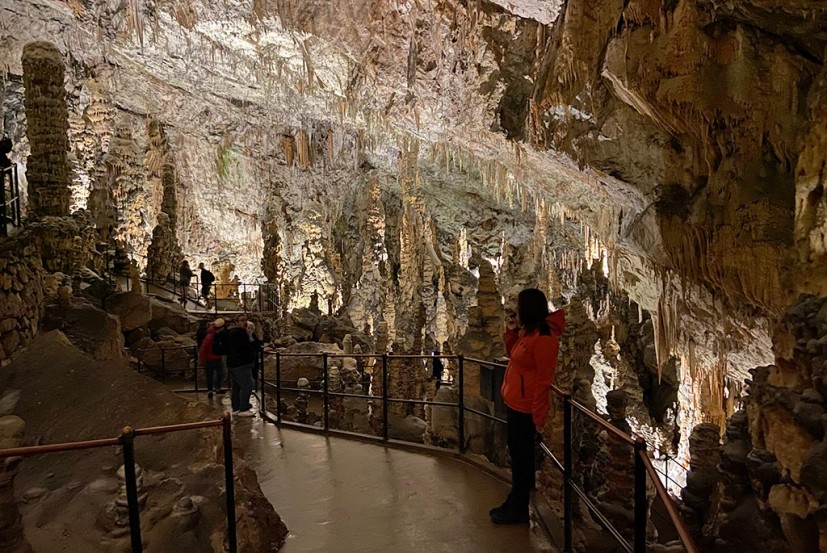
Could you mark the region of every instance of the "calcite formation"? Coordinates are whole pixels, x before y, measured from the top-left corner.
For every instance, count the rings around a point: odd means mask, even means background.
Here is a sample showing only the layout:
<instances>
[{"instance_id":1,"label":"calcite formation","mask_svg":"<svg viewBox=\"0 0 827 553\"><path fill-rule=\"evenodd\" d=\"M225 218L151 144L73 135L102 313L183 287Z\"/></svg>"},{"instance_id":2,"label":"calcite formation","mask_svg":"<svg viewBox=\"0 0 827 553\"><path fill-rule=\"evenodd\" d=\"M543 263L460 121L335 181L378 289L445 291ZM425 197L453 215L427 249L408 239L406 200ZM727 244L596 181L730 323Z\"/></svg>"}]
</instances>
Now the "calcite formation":
<instances>
[{"instance_id":1,"label":"calcite formation","mask_svg":"<svg viewBox=\"0 0 827 553\"><path fill-rule=\"evenodd\" d=\"M494 361L505 356L505 346L502 338L505 328L504 308L497 285L495 275L491 266L487 261L482 261L479 267L479 277L476 296L476 305L470 309L468 319L468 326L465 333L455 347L456 351L468 357L484 360ZM478 367L469 365L464 374L464 393L468 396L480 396L480 375Z\"/></svg>"},{"instance_id":2,"label":"calcite formation","mask_svg":"<svg viewBox=\"0 0 827 553\"><path fill-rule=\"evenodd\" d=\"M168 286L178 282L178 270L183 258L169 216L161 211L158 215L158 223L152 232L152 239L147 254L146 276L150 282Z\"/></svg>"},{"instance_id":3,"label":"calcite formation","mask_svg":"<svg viewBox=\"0 0 827 553\"><path fill-rule=\"evenodd\" d=\"M40 41L27 44L23 52L22 60L24 83L26 94L27 134L31 151L27 165L28 190L31 213L35 216L69 216L70 196L70 174L67 154L70 150L68 138L68 112L65 99L64 76L65 67L62 54L54 44Z\"/></svg>"},{"instance_id":4,"label":"calcite formation","mask_svg":"<svg viewBox=\"0 0 827 553\"><path fill-rule=\"evenodd\" d=\"M116 237L156 279L175 274L180 257L211 262L228 299L243 299L243 283L269 282L268 303L286 315L275 324L281 340L340 342L355 327L377 337L377 352L420 353L447 342L452 351L487 359L501 356L502 309L521 288L540 286L558 307L569 300L570 329L562 338L558 385L600 411L608 407L606 392L620 388L628 395L627 423L659 451L689 458L691 431L700 424L729 425L718 485L688 487L697 500L693 530L733 543L732 525L753 503L774 530L783 527L795 548L811 546L821 524L819 487L811 463L824 437L819 421L824 395L818 371L824 328L803 323L825 292L825 25L827 9L815 0L626 0L377 2L357 0L209 3L6 0L0 61L9 72L0 89L5 128L16 143L12 155L29 187L29 209L90 210L103 242ZM85 234L69 245L69 224L40 264L69 274L96 263L70 252L93 251ZM393 362L389 393L418 399L430 393L418 364ZM24 44L50 39L48 68L66 63L66 74L27 71ZM48 84L51 97L69 102L49 104L49 133L42 132L46 103L24 118L32 78ZM741 457L725 453L746 446L739 406L746 400L751 452L745 460L754 492L742 494ZM591 468L598 443L587 433L577 453ZM546 441L558 448L562 421L556 404ZM15 313L15 330L37 328L38 317ZM477 370L467 366L465 394L478 395ZM67 188L39 195L44 175ZM376 364L367 368L375 395L382 392ZM814 294L785 316L799 291ZM306 316L313 299L327 319ZM370 418L376 432L382 406L373 404ZM41 156L47 134L56 157ZM721 494L721 505L705 496L709 489ZM774 324L784 321L773 348Z\"/></svg>"},{"instance_id":5,"label":"calcite formation","mask_svg":"<svg viewBox=\"0 0 827 553\"><path fill-rule=\"evenodd\" d=\"M705 423L695 427L689 439L690 463L690 469L687 479L687 485L682 492L682 498L687 522L691 531L700 537L703 523L710 508L712 496L717 487L719 476L717 467L721 460L720 449L720 429L713 424Z\"/></svg>"}]
</instances>

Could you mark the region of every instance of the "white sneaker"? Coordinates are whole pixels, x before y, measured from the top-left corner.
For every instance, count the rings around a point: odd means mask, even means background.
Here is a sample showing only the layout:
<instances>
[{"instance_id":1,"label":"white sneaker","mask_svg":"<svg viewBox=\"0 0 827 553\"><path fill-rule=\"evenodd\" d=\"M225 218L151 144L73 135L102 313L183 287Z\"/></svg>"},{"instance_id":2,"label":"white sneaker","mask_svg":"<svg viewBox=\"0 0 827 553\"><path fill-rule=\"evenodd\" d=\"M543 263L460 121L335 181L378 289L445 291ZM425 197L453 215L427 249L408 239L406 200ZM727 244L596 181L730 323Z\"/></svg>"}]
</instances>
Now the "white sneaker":
<instances>
[{"instance_id":1,"label":"white sneaker","mask_svg":"<svg viewBox=\"0 0 827 553\"><path fill-rule=\"evenodd\" d=\"M246 411L239 411L235 413L234 412L235 416L242 417L253 417L255 414L253 410L248 410Z\"/></svg>"}]
</instances>

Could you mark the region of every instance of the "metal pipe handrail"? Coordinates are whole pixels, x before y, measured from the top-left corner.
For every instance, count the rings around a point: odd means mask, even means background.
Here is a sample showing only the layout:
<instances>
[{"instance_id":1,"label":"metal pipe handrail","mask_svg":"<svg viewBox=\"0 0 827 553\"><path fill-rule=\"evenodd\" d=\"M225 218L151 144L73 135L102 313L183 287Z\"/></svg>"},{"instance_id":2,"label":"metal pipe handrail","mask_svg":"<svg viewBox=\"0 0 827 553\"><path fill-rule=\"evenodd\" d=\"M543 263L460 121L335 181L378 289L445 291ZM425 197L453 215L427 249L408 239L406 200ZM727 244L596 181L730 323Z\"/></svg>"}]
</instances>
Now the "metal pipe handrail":
<instances>
[{"instance_id":1,"label":"metal pipe handrail","mask_svg":"<svg viewBox=\"0 0 827 553\"><path fill-rule=\"evenodd\" d=\"M668 492L660 481L655 470L654 466L646 453L642 450L638 455L655 486L656 492L664 504L670 519L676 530L682 543L686 549L688 553L698 553L698 550L682 519L677 511L671 497Z\"/></svg>"},{"instance_id":2,"label":"metal pipe handrail","mask_svg":"<svg viewBox=\"0 0 827 553\"><path fill-rule=\"evenodd\" d=\"M611 434L613 437L630 445L635 445L635 439L631 436L623 432L585 406L572 399L570 402L573 407L585 415Z\"/></svg>"},{"instance_id":3,"label":"metal pipe handrail","mask_svg":"<svg viewBox=\"0 0 827 553\"><path fill-rule=\"evenodd\" d=\"M539 444L542 452L564 476L564 551L570 553L573 549L573 534L572 529L573 513L572 494L577 494L627 553L643 553L646 549L646 529L649 511L646 489L647 476L654 480L659 493L667 507L671 520L689 553L697 553L684 524L659 478L657 470L648 458L646 443L642 437L628 435L590 409L578 402L557 386L551 385L551 391L563 398L564 428L564 453L563 460L558 459L544 443ZM328 363L330 358L361 357L381 357L376 354L290 353L275 351L277 379L272 383L262 379L262 393L267 385L275 388L279 399L281 391L318 394L323 394L325 415L329 413L329 397L350 397L368 400L381 400L381 439L385 442L389 441L388 409L390 404L433 405L459 409L459 453L464 453L464 416L466 411L496 422L508 424L504 420L464 405L464 361L486 366L497 366L507 368L506 364L495 361L488 361L461 356L407 355L381 354L382 380L381 396L331 392L328 388ZM574 483L572 461L573 456L572 441L573 413L575 409L607 431L610 436L634 448L634 540L632 545L595 506L583 490ZM458 403L453 403L388 397L388 362L394 359L426 359L431 358L456 358L458 362L458 382L459 386ZM282 386L280 380L280 357L323 357L324 372L324 390L290 388ZM262 417L269 422L281 423L281 409L278 407L275 421L264 412ZM328 418L325 416L322 431L330 431Z\"/></svg>"},{"instance_id":4,"label":"metal pipe handrail","mask_svg":"<svg viewBox=\"0 0 827 553\"><path fill-rule=\"evenodd\" d=\"M609 532L627 553L633 553L634 550L632 546L602 513L590 499L585 492L570 480L568 480L568 487L576 493L580 499L600 522L605 529Z\"/></svg>"},{"instance_id":5,"label":"metal pipe handrail","mask_svg":"<svg viewBox=\"0 0 827 553\"><path fill-rule=\"evenodd\" d=\"M234 476L232 452L232 433L231 414L225 413L222 419L216 420L134 429L128 426L123 428L121 435L116 438L100 439L4 449L0 451L0 458L25 457L37 455L117 446L121 446L122 450L124 473L124 484L126 492L131 549L133 553L143 553L143 545L141 534L140 506L138 496L134 439L139 436L164 434L187 430L217 427L222 426L225 473L225 487L227 522L227 538L230 553L238 553L235 505Z\"/></svg>"},{"instance_id":6,"label":"metal pipe handrail","mask_svg":"<svg viewBox=\"0 0 827 553\"><path fill-rule=\"evenodd\" d=\"M139 352L164 351L189 350L197 350L197 346L191 345L181 345L179 346L173 346L169 347L163 346L155 348L150 347L146 348L137 348L133 351Z\"/></svg>"},{"instance_id":7,"label":"metal pipe handrail","mask_svg":"<svg viewBox=\"0 0 827 553\"><path fill-rule=\"evenodd\" d=\"M217 420L169 425L145 428L143 429L134 429L134 435L136 436L165 434L173 432L222 426L223 422L223 419L217 419Z\"/></svg>"},{"instance_id":8,"label":"metal pipe handrail","mask_svg":"<svg viewBox=\"0 0 827 553\"><path fill-rule=\"evenodd\" d=\"M52 444L2 449L0 451L0 459L12 457L25 457L34 455L73 451L120 445L121 443L119 438L111 438L109 439L102 439Z\"/></svg>"},{"instance_id":9,"label":"metal pipe handrail","mask_svg":"<svg viewBox=\"0 0 827 553\"><path fill-rule=\"evenodd\" d=\"M573 399L570 399L571 405L575 408L583 413L612 434L616 438L629 444L634 446L635 439L621 431L587 407ZM507 364L499 362L492 362L471 358L465 358L466 362L470 362L483 365L498 366L502 368L507 368ZM569 395L557 386L551 385L550 390L560 396L565 397Z\"/></svg>"}]
</instances>

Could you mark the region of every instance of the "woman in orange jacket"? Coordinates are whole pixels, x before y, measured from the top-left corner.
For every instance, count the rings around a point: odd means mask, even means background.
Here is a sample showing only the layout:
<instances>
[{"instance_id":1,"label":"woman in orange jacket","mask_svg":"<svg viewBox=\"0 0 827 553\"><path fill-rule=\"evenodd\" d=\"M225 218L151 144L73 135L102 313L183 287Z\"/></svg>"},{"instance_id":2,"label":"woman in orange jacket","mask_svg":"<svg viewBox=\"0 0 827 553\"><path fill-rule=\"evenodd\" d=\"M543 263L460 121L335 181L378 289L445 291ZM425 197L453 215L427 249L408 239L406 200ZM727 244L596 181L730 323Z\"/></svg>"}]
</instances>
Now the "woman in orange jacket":
<instances>
[{"instance_id":1,"label":"woman in orange jacket","mask_svg":"<svg viewBox=\"0 0 827 553\"><path fill-rule=\"evenodd\" d=\"M565 328L565 316L562 310L549 313L548 302L543 292L537 289L526 289L519 293L517 304L517 320L512 316L507 322L504 338L509 360L501 390L503 399L507 407L507 441L511 460L512 488L505 502L500 506L490 511L492 521L497 524L527 523L529 519L528 509L530 494L535 485L535 446L538 434L542 433L550 407L549 390L555 376L559 346L559 337Z\"/></svg>"}]
</instances>

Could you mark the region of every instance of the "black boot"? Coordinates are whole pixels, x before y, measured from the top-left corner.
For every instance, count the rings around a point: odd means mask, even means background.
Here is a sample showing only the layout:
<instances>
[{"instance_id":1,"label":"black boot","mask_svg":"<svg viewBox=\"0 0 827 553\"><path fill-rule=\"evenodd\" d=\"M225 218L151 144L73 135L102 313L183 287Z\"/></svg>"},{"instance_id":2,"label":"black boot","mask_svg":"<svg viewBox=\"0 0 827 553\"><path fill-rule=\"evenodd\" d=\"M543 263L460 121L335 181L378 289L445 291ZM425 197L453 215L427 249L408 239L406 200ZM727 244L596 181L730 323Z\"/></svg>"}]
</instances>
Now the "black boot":
<instances>
[{"instance_id":1,"label":"black boot","mask_svg":"<svg viewBox=\"0 0 827 553\"><path fill-rule=\"evenodd\" d=\"M489 510L489 515L492 517L497 513L507 510L509 507L509 499L511 498L506 498L506 499L500 506L496 507L493 508Z\"/></svg>"},{"instance_id":2,"label":"black boot","mask_svg":"<svg viewBox=\"0 0 827 553\"><path fill-rule=\"evenodd\" d=\"M529 523L530 519L528 509L523 510L510 507L507 507L501 510L498 510L491 515L491 519L494 524L502 525L519 524L524 524Z\"/></svg>"}]
</instances>

